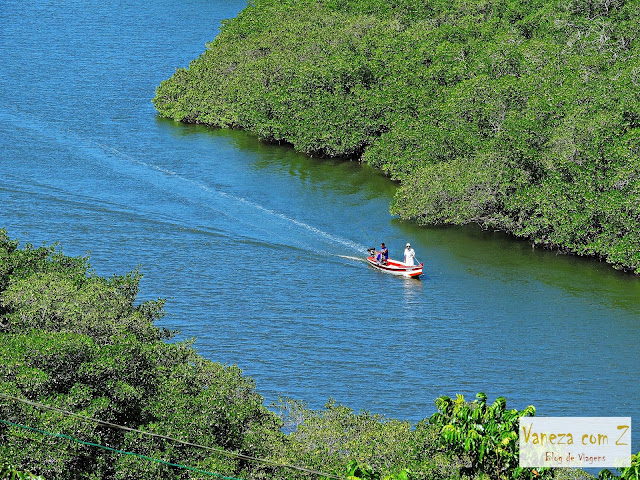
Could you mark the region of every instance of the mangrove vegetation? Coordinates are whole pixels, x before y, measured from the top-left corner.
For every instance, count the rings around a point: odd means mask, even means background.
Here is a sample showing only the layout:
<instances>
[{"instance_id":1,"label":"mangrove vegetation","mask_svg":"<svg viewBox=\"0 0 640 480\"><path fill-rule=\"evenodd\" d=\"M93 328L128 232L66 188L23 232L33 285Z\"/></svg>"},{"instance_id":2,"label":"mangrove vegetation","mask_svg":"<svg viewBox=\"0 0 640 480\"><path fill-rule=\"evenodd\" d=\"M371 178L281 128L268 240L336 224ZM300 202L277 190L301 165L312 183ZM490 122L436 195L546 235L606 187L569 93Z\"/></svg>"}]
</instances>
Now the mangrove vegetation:
<instances>
[{"instance_id":1,"label":"mangrove vegetation","mask_svg":"<svg viewBox=\"0 0 640 480\"><path fill-rule=\"evenodd\" d=\"M452 0L254 0L235 18L224 22L220 33L201 56L158 86L154 104L160 115L180 121L227 128L244 128L269 141L286 142L308 154L359 159L379 167L400 183L390 212L427 225L477 223L561 251L603 259L617 267L636 272L640 259L640 2L629 0Z\"/></svg>"},{"instance_id":2,"label":"mangrove vegetation","mask_svg":"<svg viewBox=\"0 0 640 480\"><path fill-rule=\"evenodd\" d=\"M253 382L235 366L224 365L199 357L191 341L169 341L176 333L157 326L163 312L162 300L138 301L139 272L105 278L95 275L86 258L68 257L55 247L18 247L18 243L0 229L0 469L0 478L91 479L200 479L207 478L295 480L350 477L375 480L591 478L583 471L562 469L539 471L518 468L518 418L536 413L531 405L523 410L509 409L501 396L491 403L483 393L470 403L462 397L436 399L437 412L414 425L364 411L357 413L331 400L317 411L298 401L285 399L267 409Z\"/></svg>"}]
</instances>

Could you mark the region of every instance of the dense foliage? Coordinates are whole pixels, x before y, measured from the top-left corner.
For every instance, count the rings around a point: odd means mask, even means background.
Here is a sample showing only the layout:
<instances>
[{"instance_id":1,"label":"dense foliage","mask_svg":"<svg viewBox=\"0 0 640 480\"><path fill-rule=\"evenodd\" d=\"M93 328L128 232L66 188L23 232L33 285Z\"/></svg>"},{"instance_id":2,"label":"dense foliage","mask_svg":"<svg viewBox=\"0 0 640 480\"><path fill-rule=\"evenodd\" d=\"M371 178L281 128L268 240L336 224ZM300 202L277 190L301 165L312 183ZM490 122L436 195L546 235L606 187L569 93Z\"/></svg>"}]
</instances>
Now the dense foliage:
<instances>
[{"instance_id":1,"label":"dense foliage","mask_svg":"<svg viewBox=\"0 0 640 480\"><path fill-rule=\"evenodd\" d=\"M136 303L140 276L138 272L106 279L93 274L86 258L70 258L54 247L22 248L0 228L0 478L91 479L163 479L212 478L204 471L241 479L309 480L319 475L283 466L293 465L338 476L374 480L411 480L513 478L522 473L513 462L512 428L520 415L534 413L531 407L522 412L506 410L503 398L488 406L485 395L472 404L440 397L437 413L415 425L365 412L357 413L330 400L322 410L312 410L295 400L284 400L267 410L251 379L243 376L237 367L218 364L198 356L190 342L167 342L173 333L154 325L162 315L162 301ZM544 474L556 478L589 478L584 472L563 470ZM244 457L220 454L215 449L236 453Z\"/></svg>"},{"instance_id":2,"label":"dense foliage","mask_svg":"<svg viewBox=\"0 0 640 480\"><path fill-rule=\"evenodd\" d=\"M228 21L203 55L159 86L154 103L160 114L180 121L250 130L266 140L290 142L299 150L314 154L360 158L384 170L401 182L391 212L424 224L460 224L475 222L572 253L603 258L618 267L636 271L640 262L640 26L640 2L630 0L366 0L254 0L236 18Z\"/></svg>"},{"instance_id":3,"label":"dense foliage","mask_svg":"<svg viewBox=\"0 0 640 480\"><path fill-rule=\"evenodd\" d=\"M438 444L439 430L425 421L413 426L409 422L390 419L364 411L356 414L350 409L329 401L322 410L310 410L299 402L288 400L278 405L281 417L284 421L286 429L291 430L277 455L285 461L312 466L316 469L340 472L344 476L353 476L364 479L400 478L421 479L439 479L460 478L459 473L463 460L456 455L450 455Z\"/></svg>"},{"instance_id":4,"label":"dense foliage","mask_svg":"<svg viewBox=\"0 0 640 480\"><path fill-rule=\"evenodd\" d=\"M210 362L197 355L189 342L166 343L171 333L153 325L162 313L162 301L148 301L135 306L140 277L138 273L106 279L93 275L85 258L69 258L52 247L17 249L18 243L8 238L4 230L0 230L0 313L2 329L0 336L0 394L24 399L81 415L202 445L255 455L266 455L281 435L279 418L264 407L251 379L242 376L240 369ZM120 455L82 442L86 442L196 468L226 474L238 473L250 467L238 459L129 431L108 427L54 410L46 410L0 396L0 419L31 428L26 429L4 423L0 424L0 459L10 465L52 479L111 478L128 479L188 478L182 470L129 455ZM67 435L78 440L63 439L51 435Z\"/></svg>"},{"instance_id":5,"label":"dense foliage","mask_svg":"<svg viewBox=\"0 0 640 480\"><path fill-rule=\"evenodd\" d=\"M518 466L519 460L519 418L526 416L534 416L535 408L530 406L521 411L506 409L506 398L498 397L492 405L487 404L487 396L483 393L478 393L476 401L466 402L463 396L458 396L455 401L445 396L438 398L435 403L439 410L430 419L431 423L441 428L441 441L449 450L469 455L470 463L464 468L468 473L486 475L492 478L506 479L511 478L515 479L548 478L552 472L532 469L524 469Z\"/></svg>"},{"instance_id":6,"label":"dense foliage","mask_svg":"<svg viewBox=\"0 0 640 480\"><path fill-rule=\"evenodd\" d=\"M21 471L14 468L13 466L2 463L0 463L0 479L5 480L44 480L43 477L34 475L29 472Z\"/></svg>"},{"instance_id":7,"label":"dense foliage","mask_svg":"<svg viewBox=\"0 0 640 480\"><path fill-rule=\"evenodd\" d=\"M619 476L614 475L611 471L607 469L603 469L600 473L598 478L602 480L636 480L640 479L640 453L631 456L631 463L629 467L625 467L617 469L620 474Z\"/></svg>"}]
</instances>

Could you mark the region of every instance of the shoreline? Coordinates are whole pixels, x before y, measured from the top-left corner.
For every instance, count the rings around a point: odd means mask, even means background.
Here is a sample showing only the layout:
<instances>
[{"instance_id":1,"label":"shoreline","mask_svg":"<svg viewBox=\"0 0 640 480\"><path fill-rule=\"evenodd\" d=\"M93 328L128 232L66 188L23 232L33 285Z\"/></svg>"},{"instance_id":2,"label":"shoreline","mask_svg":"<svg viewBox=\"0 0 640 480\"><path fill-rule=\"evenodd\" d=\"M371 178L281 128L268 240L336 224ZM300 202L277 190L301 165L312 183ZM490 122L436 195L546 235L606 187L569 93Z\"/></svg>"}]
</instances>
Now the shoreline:
<instances>
[{"instance_id":1,"label":"shoreline","mask_svg":"<svg viewBox=\"0 0 640 480\"><path fill-rule=\"evenodd\" d=\"M385 5L375 0L341 10L314 0L274 2L259 0L228 21L203 54L158 86L153 103L160 116L213 128L240 128L268 142L288 145L307 155L357 160L378 168L400 186L389 209L401 218L432 226L477 224L484 228L503 231L548 250L606 262L619 271L640 273L640 205L640 166L632 159L639 124L630 112L619 116L619 109L631 112L637 107L631 82L626 76L615 99L606 88L612 76L623 75L638 41L624 47L588 86L569 64L590 61L601 53L586 44L577 49L560 22L590 22L583 12L568 12L556 6L549 12L540 7L538 25L514 33L512 20L502 12L469 5L469 11L443 6L429 12L418 9L398 10L395 23L377 10ZM633 9L619 7L600 13L621 29L630 28ZM540 49L558 57L546 69L559 68L568 85L561 84L539 64ZM579 106L602 103L598 118ZM516 8L512 15L533 15ZM512 43L498 42L505 35ZM474 19L473 27L463 22Z\"/></svg>"}]
</instances>

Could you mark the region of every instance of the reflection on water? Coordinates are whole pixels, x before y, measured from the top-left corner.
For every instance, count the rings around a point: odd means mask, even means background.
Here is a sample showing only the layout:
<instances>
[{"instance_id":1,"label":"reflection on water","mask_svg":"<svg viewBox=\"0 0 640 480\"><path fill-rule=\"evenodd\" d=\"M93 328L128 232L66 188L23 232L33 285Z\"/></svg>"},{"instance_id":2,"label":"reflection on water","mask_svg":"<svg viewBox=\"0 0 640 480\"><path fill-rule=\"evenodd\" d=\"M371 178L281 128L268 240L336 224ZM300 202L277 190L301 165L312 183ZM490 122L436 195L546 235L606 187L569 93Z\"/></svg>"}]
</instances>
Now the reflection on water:
<instances>
[{"instance_id":1,"label":"reflection on water","mask_svg":"<svg viewBox=\"0 0 640 480\"><path fill-rule=\"evenodd\" d=\"M434 248L445 246L447 253L454 255L458 263L465 266L465 272L481 279L490 279L507 283L520 283L524 289L534 287L535 282L540 282L553 289L561 289L570 296L581 297L584 301L602 304L608 308L623 309L632 313L636 312L640 302L640 280L634 275L614 270L610 265L596 260L561 254L542 248L533 248L529 242L517 239L503 233L483 230L476 226L439 228L421 228L408 222L396 220L392 221L398 229L406 232L407 238L419 237L421 241Z\"/></svg>"}]
</instances>

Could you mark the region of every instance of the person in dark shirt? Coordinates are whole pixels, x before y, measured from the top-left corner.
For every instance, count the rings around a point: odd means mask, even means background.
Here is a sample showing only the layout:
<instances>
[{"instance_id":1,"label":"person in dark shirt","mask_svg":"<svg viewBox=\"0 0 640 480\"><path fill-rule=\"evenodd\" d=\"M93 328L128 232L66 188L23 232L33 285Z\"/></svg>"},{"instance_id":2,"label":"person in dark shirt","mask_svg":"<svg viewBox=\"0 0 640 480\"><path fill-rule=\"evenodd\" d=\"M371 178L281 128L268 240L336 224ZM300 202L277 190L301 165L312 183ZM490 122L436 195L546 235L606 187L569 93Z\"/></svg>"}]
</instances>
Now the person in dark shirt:
<instances>
[{"instance_id":1,"label":"person in dark shirt","mask_svg":"<svg viewBox=\"0 0 640 480\"><path fill-rule=\"evenodd\" d=\"M381 249L377 253L376 261L379 263L386 264L389 256L388 250L383 241L381 244Z\"/></svg>"}]
</instances>

